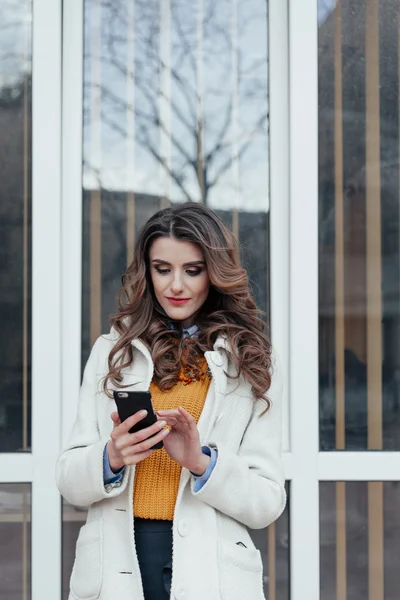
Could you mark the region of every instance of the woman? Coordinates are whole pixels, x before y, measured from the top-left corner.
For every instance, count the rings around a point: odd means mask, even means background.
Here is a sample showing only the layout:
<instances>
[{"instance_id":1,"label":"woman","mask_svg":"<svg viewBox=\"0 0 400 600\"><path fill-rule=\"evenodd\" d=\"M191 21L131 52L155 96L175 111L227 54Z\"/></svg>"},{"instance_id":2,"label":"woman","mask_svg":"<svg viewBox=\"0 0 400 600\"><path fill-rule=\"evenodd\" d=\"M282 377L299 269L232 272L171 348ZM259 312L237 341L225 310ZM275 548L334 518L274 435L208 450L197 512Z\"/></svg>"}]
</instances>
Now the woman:
<instances>
[{"instance_id":1,"label":"woman","mask_svg":"<svg viewBox=\"0 0 400 600\"><path fill-rule=\"evenodd\" d=\"M281 459L281 376L274 363L264 325L249 290L246 272L241 268L236 239L215 213L199 204L187 203L160 211L147 222L138 238L134 259L124 275L117 314L112 319L111 333L96 340L85 369L76 422L68 445L57 464L57 482L62 495L72 504L89 507L88 518L79 535L71 581L70 600L167 600L263 600L262 560L246 528L264 528L280 516L286 500ZM145 415L139 413L120 423L111 392L118 390L150 390L158 419L157 423L132 435L128 430ZM152 445L163 440L163 450L153 450Z\"/></svg>"}]
</instances>

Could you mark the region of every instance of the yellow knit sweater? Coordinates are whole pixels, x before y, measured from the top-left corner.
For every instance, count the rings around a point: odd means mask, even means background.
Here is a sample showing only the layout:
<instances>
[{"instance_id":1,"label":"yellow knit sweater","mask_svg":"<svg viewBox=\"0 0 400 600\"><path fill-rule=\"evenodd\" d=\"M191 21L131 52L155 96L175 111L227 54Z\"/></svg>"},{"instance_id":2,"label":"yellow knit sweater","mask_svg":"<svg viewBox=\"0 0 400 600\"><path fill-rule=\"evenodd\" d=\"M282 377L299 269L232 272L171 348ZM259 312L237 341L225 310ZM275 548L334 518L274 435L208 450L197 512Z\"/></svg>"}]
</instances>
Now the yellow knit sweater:
<instances>
[{"instance_id":1,"label":"yellow knit sweater","mask_svg":"<svg viewBox=\"0 0 400 600\"><path fill-rule=\"evenodd\" d=\"M135 517L165 520L173 520L181 470L181 466L170 458L164 448L155 452L136 466L133 505ZM206 375L199 380L188 383L184 380L180 381L169 391L161 391L153 381L150 390L155 411L174 409L180 406L186 409L198 422L203 408L210 383L210 377Z\"/></svg>"}]
</instances>

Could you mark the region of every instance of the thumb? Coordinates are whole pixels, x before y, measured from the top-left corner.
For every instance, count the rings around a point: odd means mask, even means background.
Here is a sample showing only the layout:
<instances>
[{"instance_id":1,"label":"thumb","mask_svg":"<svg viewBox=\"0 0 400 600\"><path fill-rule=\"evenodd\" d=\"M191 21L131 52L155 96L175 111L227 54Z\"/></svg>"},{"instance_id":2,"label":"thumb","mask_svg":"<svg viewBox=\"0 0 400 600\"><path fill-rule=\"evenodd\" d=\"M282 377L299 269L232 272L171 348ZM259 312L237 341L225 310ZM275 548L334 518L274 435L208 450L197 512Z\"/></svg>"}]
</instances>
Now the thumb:
<instances>
[{"instance_id":1,"label":"thumb","mask_svg":"<svg viewBox=\"0 0 400 600\"><path fill-rule=\"evenodd\" d=\"M121 424L120 418L119 417L118 412L115 411L111 413L111 418L113 422L114 426L114 428Z\"/></svg>"}]
</instances>

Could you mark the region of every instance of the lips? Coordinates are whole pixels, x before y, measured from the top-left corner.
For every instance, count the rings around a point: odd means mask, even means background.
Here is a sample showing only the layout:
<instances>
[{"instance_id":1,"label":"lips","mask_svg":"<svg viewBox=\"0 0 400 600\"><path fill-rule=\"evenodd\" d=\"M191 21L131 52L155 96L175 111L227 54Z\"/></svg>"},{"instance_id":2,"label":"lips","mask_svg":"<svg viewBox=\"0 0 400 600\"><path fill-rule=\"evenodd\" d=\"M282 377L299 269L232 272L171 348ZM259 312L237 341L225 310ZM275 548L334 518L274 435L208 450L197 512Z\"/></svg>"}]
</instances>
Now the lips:
<instances>
[{"instance_id":1,"label":"lips","mask_svg":"<svg viewBox=\"0 0 400 600\"><path fill-rule=\"evenodd\" d=\"M190 301L190 298L169 298L168 296L167 300L172 304L176 306L180 306L185 304Z\"/></svg>"}]
</instances>

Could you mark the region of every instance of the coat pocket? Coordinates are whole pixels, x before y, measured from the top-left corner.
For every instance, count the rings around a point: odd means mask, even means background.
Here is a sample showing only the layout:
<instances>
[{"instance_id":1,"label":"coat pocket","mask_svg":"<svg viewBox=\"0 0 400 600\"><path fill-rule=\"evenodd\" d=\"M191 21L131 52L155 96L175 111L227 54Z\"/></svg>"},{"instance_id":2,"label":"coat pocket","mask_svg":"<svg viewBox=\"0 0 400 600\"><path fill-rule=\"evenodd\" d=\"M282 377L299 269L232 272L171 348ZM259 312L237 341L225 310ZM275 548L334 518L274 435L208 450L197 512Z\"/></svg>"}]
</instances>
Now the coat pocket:
<instances>
[{"instance_id":1,"label":"coat pocket","mask_svg":"<svg viewBox=\"0 0 400 600\"><path fill-rule=\"evenodd\" d=\"M248 598L252 600L265 600L263 589L263 571L261 555L259 551L255 548L248 548L220 539L218 543L218 555L220 579L221 596L222 600L241 600L244 598Z\"/></svg>"},{"instance_id":2,"label":"coat pocket","mask_svg":"<svg viewBox=\"0 0 400 600\"><path fill-rule=\"evenodd\" d=\"M97 600L100 594L102 582L103 560L103 519L98 519L88 523L81 528L76 545L76 551L75 560L70 581L70 586L72 594L79 600Z\"/></svg>"}]
</instances>

